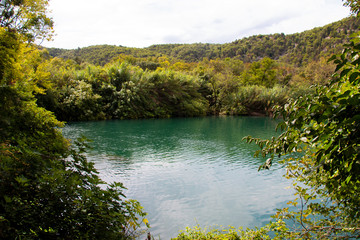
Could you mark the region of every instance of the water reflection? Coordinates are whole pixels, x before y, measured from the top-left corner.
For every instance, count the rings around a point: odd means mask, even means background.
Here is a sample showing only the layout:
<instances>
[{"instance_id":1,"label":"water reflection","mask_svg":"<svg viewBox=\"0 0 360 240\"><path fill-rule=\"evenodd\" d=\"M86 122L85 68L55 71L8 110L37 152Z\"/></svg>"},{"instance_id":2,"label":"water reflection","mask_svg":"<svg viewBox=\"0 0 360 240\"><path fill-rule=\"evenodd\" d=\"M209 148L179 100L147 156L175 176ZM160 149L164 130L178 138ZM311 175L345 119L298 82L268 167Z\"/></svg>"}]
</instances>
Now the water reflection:
<instances>
[{"instance_id":1,"label":"water reflection","mask_svg":"<svg viewBox=\"0 0 360 240\"><path fill-rule=\"evenodd\" d=\"M290 184L282 178L284 170L275 165L271 171L256 172L261 160L254 158L253 154L258 147L241 141L244 136L251 135L255 137L269 138L277 134L274 130L277 123L271 119L254 117L209 117L203 118L117 121L91 122L69 124L63 131L65 135L74 138L82 134L93 140L94 151L90 154L89 159L94 162L103 179L108 182L115 181L123 182L128 189L126 193L128 197L139 200L149 214L149 220L152 226L152 233L160 235L162 239L168 239L177 235L180 229L198 224L202 226L218 224L224 226L228 225L249 227L258 226L268 221L270 216L290 198L291 192L284 189Z\"/></svg>"}]
</instances>

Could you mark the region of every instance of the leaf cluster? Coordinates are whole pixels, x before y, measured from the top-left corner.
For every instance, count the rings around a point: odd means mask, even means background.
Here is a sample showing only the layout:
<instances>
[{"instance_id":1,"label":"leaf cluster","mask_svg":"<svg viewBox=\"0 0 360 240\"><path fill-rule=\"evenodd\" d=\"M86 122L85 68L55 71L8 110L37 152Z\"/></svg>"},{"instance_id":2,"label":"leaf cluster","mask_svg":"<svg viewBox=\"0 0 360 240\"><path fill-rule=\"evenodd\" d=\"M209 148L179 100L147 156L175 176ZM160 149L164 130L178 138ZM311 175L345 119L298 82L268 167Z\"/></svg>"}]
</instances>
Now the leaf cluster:
<instances>
[{"instance_id":1,"label":"leaf cluster","mask_svg":"<svg viewBox=\"0 0 360 240\"><path fill-rule=\"evenodd\" d=\"M143 221L147 224L144 211L137 201L127 199L123 193L124 186L119 183L107 184L100 179L92 163L88 162L84 151L85 147L83 140L72 144L62 136L60 129L64 124L55 118L54 114L38 106L34 94L43 95L44 89L48 89L51 85L48 80L51 74L44 69L47 62L44 53L24 43L23 38L5 28L1 28L0 37L1 48L0 54L4 57L0 63L0 203L0 239L134 239L138 234Z\"/></svg>"},{"instance_id":2,"label":"leaf cluster","mask_svg":"<svg viewBox=\"0 0 360 240\"><path fill-rule=\"evenodd\" d=\"M32 42L36 40L42 40L45 38L51 39L52 34L53 23L52 19L47 16L48 11L47 8L48 4L48 0L3 0L0 4L0 27L8 29L9 32L15 32L19 34L24 40L28 42Z\"/></svg>"},{"instance_id":3,"label":"leaf cluster","mask_svg":"<svg viewBox=\"0 0 360 240\"><path fill-rule=\"evenodd\" d=\"M279 137L268 140L254 139L248 136L247 141L255 141L262 149L257 153L271 158L261 167L267 169L276 156L287 156L282 162L288 169L287 177L295 180L294 184L298 197L295 201L288 203L296 208L299 204L299 211L292 211L287 208L280 210L274 218L281 220L281 224L286 224L278 231L281 236L314 238L344 238L359 237L360 232L359 213L360 199L358 194L360 183L359 173L360 169L359 148L359 121L360 117L359 64L360 43L357 37L346 45L342 54L332 57L329 61L334 61L337 66L332 80L327 86L317 86L314 94L302 97L291 101L282 108L278 109L277 114L284 119L278 126L284 131ZM290 220L295 222L295 227L290 227L285 223Z\"/></svg>"},{"instance_id":4,"label":"leaf cluster","mask_svg":"<svg viewBox=\"0 0 360 240\"><path fill-rule=\"evenodd\" d=\"M185 230L180 232L176 238L171 238L174 240L190 240L194 239L203 240L209 239L220 240L236 240L259 239L271 239L268 233L268 229L266 228L257 229L253 230L249 229L244 230L243 228L236 229L230 225L228 229L216 228L203 228L196 226L192 228L187 227Z\"/></svg>"}]
</instances>

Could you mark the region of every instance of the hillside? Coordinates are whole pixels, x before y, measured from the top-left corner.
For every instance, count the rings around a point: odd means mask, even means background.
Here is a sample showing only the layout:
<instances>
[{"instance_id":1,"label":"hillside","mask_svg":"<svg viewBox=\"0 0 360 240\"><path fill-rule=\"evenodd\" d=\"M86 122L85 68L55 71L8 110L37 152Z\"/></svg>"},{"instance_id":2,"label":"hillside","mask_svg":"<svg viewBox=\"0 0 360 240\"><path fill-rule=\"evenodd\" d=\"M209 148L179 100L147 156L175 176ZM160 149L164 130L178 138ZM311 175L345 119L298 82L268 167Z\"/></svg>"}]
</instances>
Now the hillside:
<instances>
[{"instance_id":1,"label":"hillside","mask_svg":"<svg viewBox=\"0 0 360 240\"><path fill-rule=\"evenodd\" d=\"M109 62L114 58L120 55L120 54L129 55L139 58L144 58L157 56L159 54L148 49L132 48L119 46L109 45L96 45L92 46L70 50L55 48L49 48L48 50L51 56L56 57L67 59L72 59L79 63L86 62L97 65L104 65Z\"/></svg>"},{"instance_id":2,"label":"hillside","mask_svg":"<svg viewBox=\"0 0 360 240\"><path fill-rule=\"evenodd\" d=\"M212 59L221 58L233 58L241 60L245 62L252 62L257 61L265 57L294 64L299 66L313 60L317 60L321 57L327 57L340 51L342 44L347 41L352 33L358 31L360 24L360 20L353 17L349 17L337 22L332 23L325 26L302 32L288 35L283 34L257 35L237 40L231 43L221 44L196 43L192 44L169 44L153 45L146 48L130 48L121 46L107 45L101 45L93 46L71 50L52 48L48 49L51 56L69 59L73 59L79 63L86 62L98 65L104 65L121 54L133 56L139 58L143 58L165 56L187 62L196 62L200 61L204 58Z\"/></svg>"},{"instance_id":3,"label":"hillside","mask_svg":"<svg viewBox=\"0 0 360 240\"><path fill-rule=\"evenodd\" d=\"M341 51L343 44L348 41L350 35L359 30L360 23L359 19L351 17L328 25L299 33L288 35L281 34L265 35L259 35L239 40L229 44L224 44L222 52L223 52L223 57L228 57L240 59L246 62L253 62L265 57L268 57L275 60L281 60L298 65L313 60L317 60L323 56L329 56L340 51Z\"/></svg>"}]
</instances>

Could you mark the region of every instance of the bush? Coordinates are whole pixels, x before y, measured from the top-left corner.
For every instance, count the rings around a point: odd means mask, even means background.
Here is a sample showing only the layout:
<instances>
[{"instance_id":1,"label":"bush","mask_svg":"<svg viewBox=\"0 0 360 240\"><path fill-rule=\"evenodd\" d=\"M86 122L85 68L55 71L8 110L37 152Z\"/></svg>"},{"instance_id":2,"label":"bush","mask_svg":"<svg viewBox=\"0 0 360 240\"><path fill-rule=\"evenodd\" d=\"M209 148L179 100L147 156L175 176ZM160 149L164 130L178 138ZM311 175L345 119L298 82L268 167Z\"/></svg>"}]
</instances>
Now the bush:
<instances>
[{"instance_id":1,"label":"bush","mask_svg":"<svg viewBox=\"0 0 360 240\"><path fill-rule=\"evenodd\" d=\"M1 75L0 98L0 239L134 239L141 224L141 218L146 223L145 214L137 201L127 199L122 192L124 188L119 182L108 185L99 178L93 164L88 162L84 155L84 145L81 141L72 146L62 135L59 129L62 125L52 113L38 106L33 94L42 92L41 83L32 77L40 72L34 72L32 66L37 60L32 58L37 50L28 48L24 45L19 43L20 51L12 55L12 64L0 66L5 73ZM1 54L7 51L4 47Z\"/></svg>"},{"instance_id":2,"label":"bush","mask_svg":"<svg viewBox=\"0 0 360 240\"><path fill-rule=\"evenodd\" d=\"M283 105L288 99L288 94L289 90L285 87L276 86L272 88L267 88L263 86L252 85L250 86L246 86L240 87L236 93L229 94L222 97L222 112L228 114L240 115L242 114L247 115L256 114L271 115L273 107L277 105Z\"/></svg>"}]
</instances>

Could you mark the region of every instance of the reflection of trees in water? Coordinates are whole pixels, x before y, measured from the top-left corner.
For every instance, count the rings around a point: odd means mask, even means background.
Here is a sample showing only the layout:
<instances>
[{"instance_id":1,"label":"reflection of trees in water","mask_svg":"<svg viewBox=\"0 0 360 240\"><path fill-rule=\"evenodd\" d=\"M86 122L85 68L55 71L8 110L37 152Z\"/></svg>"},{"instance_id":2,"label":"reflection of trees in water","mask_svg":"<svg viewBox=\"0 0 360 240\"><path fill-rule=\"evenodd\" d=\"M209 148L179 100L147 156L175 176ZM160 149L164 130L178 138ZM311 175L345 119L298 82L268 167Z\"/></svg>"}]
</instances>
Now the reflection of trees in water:
<instances>
[{"instance_id":1,"label":"reflection of trees in water","mask_svg":"<svg viewBox=\"0 0 360 240\"><path fill-rule=\"evenodd\" d=\"M128 189L126 195L140 201L149 213L149 221L154 227L152 233L159 233L163 236L172 232L176 233L183 223L193 223L195 217L201 224L239 224L250 227L267 220L273 209L279 207L278 202L285 201L288 197L288 190L283 190L288 184L282 180L283 169L273 169L269 171L256 172L261 163L253 155L258 146L246 143L241 139L248 135L264 138L271 137L275 132L276 121L262 117L225 117L185 118L144 120L131 120L77 123L68 126L72 133L80 132L89 133L88 137L94 140L92 156L88 158L95 163L101 177L108 182L117 181L123 182ZM266 215L261 213L271 211Z\"/></svg>"},{"instance_id":2,"label":"reflection of trees in water","mask_svg":"<svg viewBox=\"0 0 360 240\"><path fill-rule=\"evenodd\" d=\"M242 138L248 135L255 137L269 138L276 134L275 129L276 121L263 117L233 117L226 116L222 117L183 118L165 119L139 120L121 120L97 122L84 122L71 124L66 127L64 133L71 138L76 138L80 133L93 140L91 144L94 147L93 152L97 154L102 154L111 162L119 162L122 164L132 164L136 162L148 160L169 161L178 160L182 158L194 158L194 161L223 161L232 164L238 162L242 164L259 165L259 160L253 158L253 153L257 150L257 146L245 143Z\"/></svg>"}]
</instances>

